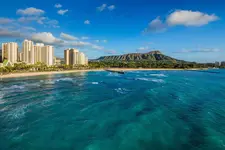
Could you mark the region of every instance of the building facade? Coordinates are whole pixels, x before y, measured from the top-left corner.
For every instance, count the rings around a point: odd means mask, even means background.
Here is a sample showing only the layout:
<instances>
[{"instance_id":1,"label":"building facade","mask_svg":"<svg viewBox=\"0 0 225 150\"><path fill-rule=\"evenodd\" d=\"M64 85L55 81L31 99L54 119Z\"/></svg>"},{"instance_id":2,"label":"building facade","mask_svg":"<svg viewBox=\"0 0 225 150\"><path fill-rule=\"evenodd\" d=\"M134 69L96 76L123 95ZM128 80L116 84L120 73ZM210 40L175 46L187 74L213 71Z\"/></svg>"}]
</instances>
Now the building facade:
<instances>
[{"instance_id":1,"label":"building facade","mask_svg":"<svg viewBox=\"0 0 225 150\"><path fill-rule=\"evenodd\" d=\"M82 52L79 53L78 64L85 65L86 61L85 58L86 60L85 54Z\"/></svg>"},{"instance_id":2,"label":"building facade","mask_svg":"<svg viewBox=\"0 0 225 150\"><path fill-rule=\"evenodd\" d=\"M18 61L21 62L23 61L23 53L22 52L18 52Z\"/></svg>"},{"instance_id":3,"label":"building facade","mask_svg":"<svg viewBox=\"0 0 225 150\"><path fill-rule=\"evenodd\" d=\"M22 44L23 61L23 62L31 64L34 64L34 46L33 42L28 40L24 40L24 42Z\"/></svg>"},{"instance_id":4,"label":"building facade","mask_svg":"<svg viewBox=\"0 0 225 150\"><path fill-rule=\"evenodd\" d=\"M54 65L54 60L53 62L54 58L54 50L53 46L52 46L46 45L48 46L44 46L41 51L41 62L45 63L48 67L49 66Z\"/></svg>"},{"instance_id":5,"label":"building facade","mask_svg":"<svg viewBox=\"0 0 225 150\"><path fill-rule=\"evenodd\" d=\"M18 57L18 44L14 42L10 42L8 43L2 43L2 61L7 60L11 63L17 63Z\"/></svg>"},{"instance_id":6,"label":"building facade","mask_svg":"<svg viewBox=\"0 0 225 150\"><path fill-rule=\"evenodd\" d=\"M34 47L34 63L41 62L42 62L43 58L42 56L44 55L42 53L44 52L42 52L44 48L44 44L42 43L36 43L36 45Z\"/></svg>"},{"instance_id":7,"label":"building facade","mask_svg":"<svg viewBox=\"0 0 225 150\"><path fill-rule=\"evenodd\" d=\"M88 64L87 58L83 52L79 52L79 50L75 49L66 49L68 50L64 50L64 56L65 64L68 65L84 65Z\"/></svg>"},{"instance_id":8,"label":"building facade","mask_svg":"<svg viewBox=\"0 0 225 150\"><path fill-rule=\"evenodd\" d=\"M78 61L79 57L79 51L76 49L70 49L69 55L69 59L70 65L77 65L79 60Z\"/></svg>"},{"instance_id":9,"label":"building facade","mask_svg":"<svg viewBox=\"0 0 225 150\"><path fill-rule=\"evenodd\" d=\"M64 50L64 62L66 65L70 65L69 59L70 55L70 50L68 49L66 50Z\"/></svg>"}]
</instances>

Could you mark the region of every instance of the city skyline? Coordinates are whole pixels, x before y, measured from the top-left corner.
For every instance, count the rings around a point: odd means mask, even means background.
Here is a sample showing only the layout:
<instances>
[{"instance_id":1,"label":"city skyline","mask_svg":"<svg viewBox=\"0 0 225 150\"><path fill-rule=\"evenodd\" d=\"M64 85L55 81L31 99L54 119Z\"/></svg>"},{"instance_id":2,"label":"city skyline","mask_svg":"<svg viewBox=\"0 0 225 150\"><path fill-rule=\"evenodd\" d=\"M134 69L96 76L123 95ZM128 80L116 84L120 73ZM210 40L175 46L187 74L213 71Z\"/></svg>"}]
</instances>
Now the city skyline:
<instances>
[{"instance_id":1,"label":"city skyline","mask_svg":"<svg viewBox=\"0 0 225 150\"><path fill-rule=\"evenodd\" d=\"M0 58L0 63L6 60L12 64L19 63L23 62L27 64L36 64L40 62L46 64L47 66L60 65L61 63L61 58L59 58L55 57L54 52L54 47L50 45L46 45L43 43L34 43L33 41L25 39L22 43L22 47L20 51L18 45L18 43L14 42L12 42L2 43L1 48L0 54L1 60ZM84 53L79 51L78 49L72 48L68 48L64 50L64 55L63 59L65 60L65 64L68 65L87 65L88 63L88 58Z\"/></svg>"},{"instance_id":2,"label":"city skyline","mask_svg":"<svg viewBox=\"0 0 225 150\"><path fill-rule=\"evenodd\" d=\"M173 0L169 2L162 0L157 1L153 0L147 1L148 0L132 1L128 2L111 0L105 1L75 1L67 2L59 0L41 1L34 3L31 1L23 0L15 2L13 6L9 1L3 1L0 10L0 43L4 43L8 41L13 41L19 43L25 38L33 41L37 43L43 43L47 45L53 45L55 48L55 55L62 58L64 54L64 50L70 47L78 48L81 52L85 52L89 58L96 58L107 55L122 55L120 54L139 52L144 53L153 50L159 50L168 55L180 59L188 61L207 62L223 61L225 56L224 50L225 46L225 28L224 24L225 12L223 11L224 1L220 0L216 2L211 0L200 0L197 2L193 0L182 0L184 1ZM20 49L23 46L19 44Z\"/></svg>"},{"instance_id":3,"label":"city skyline","mask_svg":"<svg viewBox=\"0 0 225 150\"><path fill-rule=\"evenodd\" d=\"M45 45L42 43L38 43L34 44L34 42L26 39L22 42L22 49L19 51L18 43L14 42L12 42L2 43L1 48L2 49L0 54L1 58L1 62L4 62L2 61L6 60L13 64L21 62L23 62L27 64L35 64L39 62L45 63L47 66L51 66L54 65L54 47L50 45Z\"/></svg>"}]
</instances>

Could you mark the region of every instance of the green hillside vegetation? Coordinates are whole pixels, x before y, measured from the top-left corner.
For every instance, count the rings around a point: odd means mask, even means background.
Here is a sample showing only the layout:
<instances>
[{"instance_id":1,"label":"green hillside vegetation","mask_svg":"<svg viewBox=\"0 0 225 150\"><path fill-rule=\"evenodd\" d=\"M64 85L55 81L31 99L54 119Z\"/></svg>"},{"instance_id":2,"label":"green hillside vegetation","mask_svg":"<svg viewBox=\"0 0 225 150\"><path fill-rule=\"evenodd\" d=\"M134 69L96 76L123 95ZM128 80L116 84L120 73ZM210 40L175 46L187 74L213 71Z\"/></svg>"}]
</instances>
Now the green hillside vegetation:
<instances>
[{"instance_id":1,"label":"green hillside vegetation","mask_svg":"<svg viewBox=\"0 0 225 150\"><path fill-rule=\"evenodd\" d=\"M133 53L121 55L113 56L103 56L95 60L93 60L89 63L89 67L94 68L105 68L109 67L128 68L175 68L186 69L195 68L199 68L218 67L213 63L202 63L190 62L182 60L179 60L165 55L160 52L161 51L155 50L157 51L153 51L146 53Z\"/></svg>"},{"instance_id":2,"label":"green hillside vegetation","mask_svg":"<svg viewBox=\"0 0 225 150\"><path fill-rule=\"evenodd\" d=\"M174 62L180 62L180 60L175 59L171 57L167 56L163 54L159 51L150 51L152 52L144 53L134 53L121 55L115 56L105 56L101 57L98 59L96 60L101 61L128 61L126 62L135 61L168 61L176 63Z\"/></svg>"}]
</instances>

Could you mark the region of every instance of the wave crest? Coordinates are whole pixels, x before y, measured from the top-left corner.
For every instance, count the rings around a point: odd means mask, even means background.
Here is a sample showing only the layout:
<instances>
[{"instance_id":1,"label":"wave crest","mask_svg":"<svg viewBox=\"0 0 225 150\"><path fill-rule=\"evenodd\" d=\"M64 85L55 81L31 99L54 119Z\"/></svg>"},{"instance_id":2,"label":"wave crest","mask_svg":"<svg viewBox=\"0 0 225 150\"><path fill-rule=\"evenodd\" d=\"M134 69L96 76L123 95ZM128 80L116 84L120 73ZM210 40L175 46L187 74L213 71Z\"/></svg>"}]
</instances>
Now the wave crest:
<instances>
[{"instance_id":1,"label":"wave crest","mask_svg":"<svg viewBox=\"0 0 225 150\"><path fill-rule=\"evenodd\" d=\"M164 83L165 81L162 79L158 79L144 78L136 78L136 80L148 81L160 83Z\"/></svg>"},{"instance_id":2,"label":"wave crest","mask_svg":"<svg viewBox=\"0 0 225 150\"><path fill-rule=\"evenodd\" d=\"M168 77L164 74L150 74L150 76L159 77Z\"/></svg>"},{"instance_id":3,"label":"wave crest","mask_svg":"<svg viewBox=\"0 0 225 150\"><path fill-rule=\"evenodd\" d=\"M122 94L126 94L130 91L128 89L124 88L119 88L115 89L116 92Z\"/></svg>"}]
</instances>

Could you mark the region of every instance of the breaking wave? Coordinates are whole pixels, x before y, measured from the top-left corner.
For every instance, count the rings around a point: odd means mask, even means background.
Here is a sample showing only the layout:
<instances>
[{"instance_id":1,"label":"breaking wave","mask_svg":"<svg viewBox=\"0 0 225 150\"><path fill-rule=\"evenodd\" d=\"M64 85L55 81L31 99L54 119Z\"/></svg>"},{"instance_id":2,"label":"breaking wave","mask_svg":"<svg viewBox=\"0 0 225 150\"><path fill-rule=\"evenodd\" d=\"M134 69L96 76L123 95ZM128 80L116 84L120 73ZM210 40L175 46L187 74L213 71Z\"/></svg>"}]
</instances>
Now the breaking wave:
<instances>
[{"instance_id":1,"label":"breaking wave","mask_svg":"<svg viewBox=\"0 0 225 150\"><path fill-rule=\"evenodd\" d=\"M131 90L129 90L125 88L119 88L115 89L116 92L122 94L126 94Z\"/></svg>"},{"instance_id":2,"label":"breaking wave","mask_svg":"<svg viewBox=\"0 0 225 150\"><path fill-rule=\"evenodd\" d=\"M72 83L73 79L71 78L63 78L55 80L58 82L63 81L71 81Z\"/></svg>"},{"instance_id":3,"label":"breaking wave","mask_svg":"<svg viewBox=\"0 0 225 150\"><path fill-rule=\"evenodd\" d=\"M158 79L144 78L136 78L136 80L148 81L160 83L164 83L165 81L162 79Z\"/></svg>"},{"instance_id":4,"label":"breaking wave","mask_svg":"<svg viewBox=\"0 0 225 150\"><path fill-rule=\"evenodd\" d=\"M4 90L9 90L20 89L20 90L25 88L25 86L19 85L15 85L8 87L2 89Z\"/></svg>"},{"instance_id":5,"label":"breaking wave","mask_svg":"<svg viewBox=\"0 0 225 150\"><path fill-rule=\"evenodd\" d=\"M150 74L150 76L161 77L168 77L164 74Z\"/></svg>"},{"instance_id":6,"label":"breaking wave","mask_svg":"<svg viewBox=\"0 0 225 150\"><path fill-rule=\"evenodd\" d=\"M98 85L100 83L98 82L92 82L93 85Z\"/></svg>"}]
</instances>

